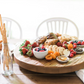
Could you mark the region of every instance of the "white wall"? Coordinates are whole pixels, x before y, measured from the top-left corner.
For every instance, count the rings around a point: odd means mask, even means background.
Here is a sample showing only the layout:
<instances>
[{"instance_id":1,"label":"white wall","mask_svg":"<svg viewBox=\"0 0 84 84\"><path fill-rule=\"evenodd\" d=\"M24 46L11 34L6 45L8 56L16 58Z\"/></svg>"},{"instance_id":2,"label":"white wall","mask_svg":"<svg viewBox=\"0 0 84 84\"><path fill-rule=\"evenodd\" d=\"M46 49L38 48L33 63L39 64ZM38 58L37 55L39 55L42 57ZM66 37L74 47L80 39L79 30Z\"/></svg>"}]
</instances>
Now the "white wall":
<instances>
[{"instance_id":1,"label":"white wall","mask_svg":"<svg viewBox=\"0 0 84 84\"><path fill-rule=\"evenodd\" d=\"M48 18L57 17L64 17L70 19L76 23L79 29L80 37L80 38L84 39L83 37L84 35L83 33L84 29L84 0L0 0L0 13L2 16L3 17L9 17L14 19L21 25L23 33L23 38L26 39L31 39L35 38L36 29L39 24L44 20Z\"/></svg>"}]
</instances>

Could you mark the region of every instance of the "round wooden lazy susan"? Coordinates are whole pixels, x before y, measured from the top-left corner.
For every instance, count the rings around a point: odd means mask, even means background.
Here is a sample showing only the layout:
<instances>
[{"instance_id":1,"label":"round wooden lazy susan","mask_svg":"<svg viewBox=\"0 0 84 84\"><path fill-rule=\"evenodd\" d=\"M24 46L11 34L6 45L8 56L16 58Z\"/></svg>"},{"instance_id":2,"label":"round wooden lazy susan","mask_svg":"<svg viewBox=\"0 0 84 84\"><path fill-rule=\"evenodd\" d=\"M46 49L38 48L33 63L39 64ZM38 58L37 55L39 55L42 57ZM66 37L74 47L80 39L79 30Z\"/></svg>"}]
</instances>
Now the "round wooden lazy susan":
<instances>
[{"instance_id":1,"label":"round wooden lazy susan","mask_svg":"<svg viewBox=\"0 0 84 84\"><path fill-rule=\"evenodd\" d=\"M48 60L42 59L40 60L34 57L35 56L31 57L21 55L19 51L19 47L17 47L14 51L14 59L17 64L20 64L18 65L25 69L32 71L41 73L56 74L67 73L76 71L80 69L84 68L84 53L80 54L78 54L72 58L71 57L67 63L61 63L56 60L46 61Z\"/></svg>"}]
</instances>

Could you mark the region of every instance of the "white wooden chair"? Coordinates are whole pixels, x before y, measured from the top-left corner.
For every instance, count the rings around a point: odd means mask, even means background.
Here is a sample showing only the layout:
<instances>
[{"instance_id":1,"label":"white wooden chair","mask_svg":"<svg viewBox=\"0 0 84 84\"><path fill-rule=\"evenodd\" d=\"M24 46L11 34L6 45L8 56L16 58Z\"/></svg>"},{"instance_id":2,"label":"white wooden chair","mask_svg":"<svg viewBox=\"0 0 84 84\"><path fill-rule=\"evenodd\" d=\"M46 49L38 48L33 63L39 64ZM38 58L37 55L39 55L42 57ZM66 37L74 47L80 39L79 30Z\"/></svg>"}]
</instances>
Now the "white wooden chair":
<instances>
[{"instance_id":1,"label":"white wooden chair","mask_svg":"<svg viewBox=\"0 0 84 84\"><path fill-rule=\"evenodd\" d=\"M52 18L45 20L42 22L41 22L36 31L36 37L42 36L40 35L43 34L43 35L47 33L46 32L48 33L53 32L54 33L67 34L69 35L70 33L72 36L76 36L79 37L79 31L77 26L74 22L70 20L65 18L58 17L56 18ZM41 29L41 30L40 31L40 29ZM75 34L76 35L74 35L74 34Z\"/></svg>"},{"instance_id":2,"label":"white wooden chair","mask_svg":"<svg viewBox=\"0 0 84 84\"><path fill-rule=\"evenodd\" d=\"M22 31L21 27L18 22L10 18L6 17L2 17L2 22L5 23L6 28L7 32L7 38L9 38L9 39L18 37L19 38L21 39L22 37ZM13 36L13 34L14 34L14 35ZM16 37L15 37L15 36L16 36Z\"/></svg>"}]
</instances>

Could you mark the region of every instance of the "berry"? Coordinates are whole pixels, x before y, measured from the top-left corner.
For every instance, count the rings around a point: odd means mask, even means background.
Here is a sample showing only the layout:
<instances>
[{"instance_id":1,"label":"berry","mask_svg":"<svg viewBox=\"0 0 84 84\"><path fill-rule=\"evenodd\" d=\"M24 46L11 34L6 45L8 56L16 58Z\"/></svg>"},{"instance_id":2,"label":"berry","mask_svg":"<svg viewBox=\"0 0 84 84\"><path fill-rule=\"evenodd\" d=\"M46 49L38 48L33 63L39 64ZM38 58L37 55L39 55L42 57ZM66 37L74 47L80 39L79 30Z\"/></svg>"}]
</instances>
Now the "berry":
<instances>
[{"instance_id":1,"label":"berry","mask_svg":"<svg viewBox=\"0 0 84 84\"><path fill-rule=\"evenodd\" d=\"M73 43L73 45L77 45L77 43Z\"/></svg>"},{"instance_id":2,"label":"berry","mask_svg":"<svg viewBox=\"0 0 84 84\"><path fill-rule=\"evenodd\" d=\"M67 44L63 44L62 47L65 47L63 48L67 49Z\"/></svg>"},{"instance_id":3,"label":"berry","mask_svg":"<svg viewBox=\"0 0 84 84\"><path fill-rule=\"evenodd\" d=\"M41 50L38 52L44 52L46 50Z\"/></svg>"},{"instance_id":4,"label":"berry","mask_svg":"<svg viewBox=\"0 0 84 84\"><path fill-rule=\"evenodd\" d=\"M63 44L67 44L66 40L65 42L64 40Z\"/></svg>"},{"instance_id":5,"label":"berry","mask_svg":"<svg viewBox=\"0 0 84 84\"><path fill-rule=\"evenodd\" d=\"M38 47L39 46L38 43L35 42L31 45L34 49L34 47Z\"/></svg>"},{"instance_id":6,"label":"berry","mask_svg":"<svg viewBox=\"0 0 84 84\"><path fill-rule=\"evenodd\" d=\"M26 46L31 43L27 40L26 39L25 46Z\"/></svg>"},{"instance_id":7,"label":"berry","mask_svg":"<svg viewBox=\"0 0 84 84\"><path fill-rule=\"evenodd\" d=\"M38 48L36 48L35 51L38 51Z\"/></svg>"},{"instance_id":8,"label":"berry","mask_svg":"<svg viewBox=\"0 0 84 84\"><path fill-rule=\"evenodd\" d=\"M45 47L44 48L43 44L41 48L44 49Z\"/></svg>"},{"instance_id":9,"label":"berry","mask_svg":"<svg viewBox=\"0 0 84 84\"><path fill-rule=\"evenodd\" d=\"M57 46L62 46L62 43L61 42L57 42Z\"/></svg>"},{"instance_id":10,"label":"berry","mask_svg":"<svg viewBox=\"0 0 84 84\"><path fill-rule=\"evenodd\" d=\"M73 52L75 50L71 49L70 52Z\"/></svg>"},{"instance_id":11,"label":"berry","mask_svg":"<svg viewBox=\"0 0 84 84\"><path fill-rule=\"evenodd\" d=\"M74 50L73 52L70 53L74 55Z\"/></svg>"},{"instance_id":12,"label":"berry","mask_svg":"<svg viewBox=\"0 0 84 84\"><path fill-rule=\"evenodd\" d=\"M72 58L72 57L75 55L71 53L71 54L68 56Z\"/></svg>"},{"instance_id":13,"label":"berry","mask_svg":"<svg viewBox=\"0 0 84 84\"><path fill-rule=\"evenodd\" d=\"M74 55L76 55L76 51L74 51Z\"/></svg>"},{"instance_id":14,"label":"berry","mask_svg":"<svg viewBox=\"0 0 84 84\"><path fill-rule=\"evenodd\" d=\"M77 48L77 45L74 45L73 47L74 49Z\"/></svg>"},{"instance_id":15,"label":"berry","mask_svg":"<svg viewBox=\"0 0 84 84\"><path fill-rule=\"evenodd\" d=\"M72 41L69 43L73 44L73 41Z\"/></svg>"},{"instance_id":16,"label":"berry","mask_svg":"<svg viewBox=\"0 0 84 84\"><path fill-rule=\"evenodd\" d=\"M81 45L84 45L84 41L83 42L82 40Z\"/></svg>"},{"instance_id":17,"label":"berry","mask_svg":"<svg viewBox=\"0 0 84 84\"><path fill-rule=\"evenodd\" d=\"M31 57L32 55L33 57L33 51L31 50L29 50L26 54Z\"/></svg>"},{"instance_id":18,"label":"berry","mask_svg":"<svg viewBox=\"0 0 84 84\"><path fill-rule=\"evenodd\" d=\"M78 41L77 44L80 45L81 45L81 41Z\"/></svg>"},{"instance_id":19,"label":"berry","mask_svg":"<svg viewBox=\"0 0 84 84\"><path fill-rule=\"evenodd\" d=\"M27 51L26 48L22 48L22 52L24 56L25 55Z\"/></svg>"}]
</instances>

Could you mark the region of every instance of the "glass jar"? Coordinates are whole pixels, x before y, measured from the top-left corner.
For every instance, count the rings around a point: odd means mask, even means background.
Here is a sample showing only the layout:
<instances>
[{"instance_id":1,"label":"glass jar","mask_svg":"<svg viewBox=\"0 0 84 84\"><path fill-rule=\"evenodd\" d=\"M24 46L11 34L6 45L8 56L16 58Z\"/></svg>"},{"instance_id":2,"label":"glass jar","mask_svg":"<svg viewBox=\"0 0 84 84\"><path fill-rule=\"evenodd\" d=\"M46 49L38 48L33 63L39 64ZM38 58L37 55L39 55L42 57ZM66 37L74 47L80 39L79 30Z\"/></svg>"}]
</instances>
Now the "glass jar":
<instances>
[{"instance_id":1,"label":"glass jar","mask_svg":"<svg viewBox=\"0 0 84 84\"><path fill-rule=\"evenodd\" d=\"M13 73L13 61L12 54L9 50L8 45L8 43L2 43L2 47L1 56L1 64L2 74L6 76L12 75Z\"/></svg>"}]
</instances>

